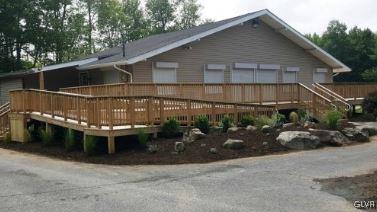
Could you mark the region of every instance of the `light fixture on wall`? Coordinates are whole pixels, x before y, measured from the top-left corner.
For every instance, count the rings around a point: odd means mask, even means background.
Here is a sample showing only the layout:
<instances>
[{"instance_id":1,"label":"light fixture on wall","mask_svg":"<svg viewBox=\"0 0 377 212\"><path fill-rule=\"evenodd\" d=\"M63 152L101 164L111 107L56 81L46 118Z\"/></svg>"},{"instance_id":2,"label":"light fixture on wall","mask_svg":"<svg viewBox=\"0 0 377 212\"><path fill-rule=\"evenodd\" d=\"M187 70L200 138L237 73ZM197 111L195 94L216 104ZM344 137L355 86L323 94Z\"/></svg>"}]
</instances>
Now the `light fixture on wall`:
<instances>
[{"instance_id":1,"label":"light fixture on wall","mask_svg":"<svg viewBox=\"0 0 377 212\"><path fill-rule=\"evenodd\" d=\"M252 19L252 24L253 28L255 28L259 27L260 23L258 18L254 18L256 19Z\"/></svg>"}]
</instances>

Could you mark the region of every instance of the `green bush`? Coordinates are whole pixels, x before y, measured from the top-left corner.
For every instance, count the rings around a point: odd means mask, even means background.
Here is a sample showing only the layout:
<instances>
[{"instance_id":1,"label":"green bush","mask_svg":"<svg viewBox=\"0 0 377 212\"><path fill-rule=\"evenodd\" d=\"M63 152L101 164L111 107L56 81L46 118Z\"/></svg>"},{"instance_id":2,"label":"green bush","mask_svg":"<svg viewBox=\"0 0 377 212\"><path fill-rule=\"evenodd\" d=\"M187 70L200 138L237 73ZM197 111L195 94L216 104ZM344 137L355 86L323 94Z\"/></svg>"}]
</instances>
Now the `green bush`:
<instances>
[{"instance_id":1,"label":"green bush","mask_svg":"<svg viewBox=\"0 0 377 212\"><path fill-rule=\"evenodd\" d=\"M297 112L299 118L299 122L302 123L303 123L309 120L309 116L306 111L307 110L302 109L298 109Z\"/></svg>"},{"instance_id":2,"label":"green bush","mask_svg":"<svg viewBox=\"0 0 377 212\"><path fill-rule=\"evenodd\" d=\"M327 112L324 118L324 121L327 126L332 129L336 129L337 128L337 124L339 120L343 118L343 114L339 111L335 110L332 110Z\"/></svg>"},{"instance_id":3,"label":"green bush","mask_svg":"<svg viewBox=\"0 0 377 212\"><path fill-rule=\"evenodd\" d=\"M65 149L68 151L74 151L80 149L80 143L81 143L76 134L78 133L71 129L67 129L64 137L64 141Z\"/></svg>"},{"instance_id":4,"label":"green bush","mask_svg":"<svg viewBox=\"0 0 377 212\"><path fill-rule=\"evenodd\" d=\"M140 145L142 146L146 146L147 142L148 142L149 136L146 132L145 129L139 129L137 134L137 138Z\"/></svg>"},{"instance_id":5,"label":"green bush","mask_svg":"<svg viewBox=\"0 0 377 212\"><path fill-rule=\"evenodd\" d=\"M180 133L180 124L175 119L171 119L167 121L163 124L161 131L162 136L166 138L170 138L177 137Z\"/></svg>"},{"instance_id":6,"label":"green bush","mask_svg":"<svg viewBox=\"0 0 377 212\"><path fill-rule=\"evenodd\" d=\"M240 121L241 128L242 127L246 127L250 125L254 125L255 118L254 117L250 115L245 115L247 116L243 116Z\"/></svg>"},{"instance_id":7,"label":"green bush","mask_svg":"<svg viewBox=\"0 0 377 212\"><path fill-rule=\"evenodd\" d=\"M29 133L31 136L31 140L34 141L38 141L40 140L40 136L38 131L35 125L36 124L31 124L28 128Z\"/></svg>"},{"instance_id":8,"label":"green bush","mask_svg":"<svg viewBox=\"0 0 377 212\"><path fill-rule=\"evenodd\" d=\"M95 136L87 135L85 140L84 138L84 150L88 156L93 156L98 154L99 152L98 148L99 149L98 145L99 141L99 138Z\"/></svg>"},{"instance_id":9,"label":"green bush","mask_svg":"<svg viewBox=\"0 0 377 212\"><path fill-rule=\"evenodd\" d=\"M10 143L12 141L11 138L11 133L9 132L8 131L5 135L4 142L6 143Z\"/></svg>"},{"instance_id":10,"label":"green bush","mask_svg":"<svg viewBox=\"0 0 377 212\"><path fill-rule=\"evenodd\" d=\"M291 112L289 115L290 122L296 125L297 125L299 121L299 117L297 113L295 112Z\"/></svg>"},{"instance_id":11,"label":"green bush","mask_svg":"<svg viewBox=\"0 0 377 212\"><path fill-rule=\"evenodd\" d=\"M278 127L283 125L286 120L285 116L284 115L277 112L278 113L274 113L271 117L271 118L273 122L273 127Z\"/></svg>"},{"instance_id":12,"label":"green bush","mask_svg":"<svg viewBox=\"0 0 377 212\"><path fill-rule=\"evenodd\" d=\"M372 92L374 93L371 93L364 99L363 104L363 109L364 113L371 114L376 118L377 116L377 92Z\"/></svg>"},{"instance_id":13,"label":"green bush","mask_svg":"<svg viewBox=\"0 0 377 212\"><path fill-rule=\"evenodd\" d=\"M209 120L207 116L201 115L202 116L198 116L195 120L194 123L194 127L198 128L202 132L206 134L209 132L210 128Z\"/></svg>"},{"instance_id":14,"label":"green bush","mask_svg":"<svg viewBox=\"0 0 377 212\"><path fill-rule=\"evenodd\" d=\"M227 132L227 131L231 126L232 128L233 123L233 119L232 118L228 116L224 116L221 121L222 130L223 132Z\"/></svg>"},{"instance_id":15,"label":"green bush","mask_svg":"<svg viewBox=\"0 0 377 212\"><path fill-rule=\"evenodd\" d=\"M264 115L257 117L255 120L255 125L258 129L262 129L263 126L267 125L273 127L274 125L274 120L269 117L265 115Z\"/></svg>"},{"instance_id":16,"label":"green bush","mask_svg":"<svg viewBox=\"0 0 377 212\"><path fill-rule=\"evenodd\" d=\"M54 145L54 134L52 129L48 130L40 128L42 129L39 130L40 134L40 137L42 141L43 145L47 146L51 146Z\"/></svg>"}]
</instances>

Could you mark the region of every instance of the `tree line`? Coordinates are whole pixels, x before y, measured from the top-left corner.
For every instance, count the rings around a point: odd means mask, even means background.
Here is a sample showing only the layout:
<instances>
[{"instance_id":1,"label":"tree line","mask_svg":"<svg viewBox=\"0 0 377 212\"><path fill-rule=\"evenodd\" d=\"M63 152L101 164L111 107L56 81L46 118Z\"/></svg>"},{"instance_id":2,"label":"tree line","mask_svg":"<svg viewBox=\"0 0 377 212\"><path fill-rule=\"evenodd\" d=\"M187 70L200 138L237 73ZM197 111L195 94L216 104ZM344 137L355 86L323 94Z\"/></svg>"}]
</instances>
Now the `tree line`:
<instances>
[{"instance_id":1,"label":"tree line","mask_svg":"<svg viewBox=\"0 0 377 212\"><path fill-rule=\"evenodd\" d=\"M371 81L377 81L377 33L372 32L370 29L362 29L356 26L348 29L347 25L336 20L334 20L329 23L325 32L321 36L315 33L306 35L309 39L339 60L352 69L352 72L347 73L343 73L335 77L336 81L352 82Z\"/></svg>"},{"instance_id":2,"label":"tree line","mask_svg":"<svg viewBox=\"0 0 377 212\"><path fill-rule=\"evenodd\" d=\"M0 0L0 72L6 72L43 66L49 64L60 63L72 60L81 56L96 52L105 48L113 47L125 42L133 41L150 35L189 28L209 20L202 20L200 15L201 5L195 0L146 0L144 5L140 0Z\"/></svg>"}]
</instances>

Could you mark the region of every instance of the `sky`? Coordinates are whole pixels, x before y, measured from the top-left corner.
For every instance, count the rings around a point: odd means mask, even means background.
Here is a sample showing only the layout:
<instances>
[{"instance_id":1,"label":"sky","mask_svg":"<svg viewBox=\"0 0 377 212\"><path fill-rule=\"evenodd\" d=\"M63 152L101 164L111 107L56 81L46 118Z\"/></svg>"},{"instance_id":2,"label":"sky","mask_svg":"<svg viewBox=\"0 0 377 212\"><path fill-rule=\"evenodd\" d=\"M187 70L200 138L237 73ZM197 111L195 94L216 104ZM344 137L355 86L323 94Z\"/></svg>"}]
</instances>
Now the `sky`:
<instances>
[{"instance_id":1,"label":"sky","mask_svg":"<svg viewBox=\"0 0 377 212\"><path fill-rule=\"evenodd\" d=\"M363 28L368 28L377 33L377 0L197 0L203 7L201 13L203 18L209 18L215 20L220 20L232 17L263 9L268 9L298 31L304 34L317 32L315 33L320 34L325 31L329 21L336 19L344 23L350 28L356 25L357 26Z\"/></svg>"}]
</instances>

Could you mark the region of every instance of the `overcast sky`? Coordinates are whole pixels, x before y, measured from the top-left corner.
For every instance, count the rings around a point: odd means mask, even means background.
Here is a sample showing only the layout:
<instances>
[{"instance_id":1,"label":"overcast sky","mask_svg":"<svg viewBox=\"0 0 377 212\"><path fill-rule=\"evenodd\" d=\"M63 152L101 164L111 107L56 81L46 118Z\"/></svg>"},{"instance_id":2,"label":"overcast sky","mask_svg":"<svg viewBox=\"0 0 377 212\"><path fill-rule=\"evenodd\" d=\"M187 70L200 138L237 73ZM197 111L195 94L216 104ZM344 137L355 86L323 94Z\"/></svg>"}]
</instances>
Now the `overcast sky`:
<instances>
[{"instance_id":1,"label":"overcast sky","mask_svg":"<svg viewBox=\"0 0 377 212\"><path fill-rule=\"evenodd\" d=\"M377 0L197 0L203 5L202 14L202 18L210 18L216 20L220 20L267 8L286 22L291 26L303 34L316 32L321 33L325 31L329 21L336 19L347 24L349 28L356 25L362 28L369 28L377 33Z\"/></svg>"}]
</instances>

